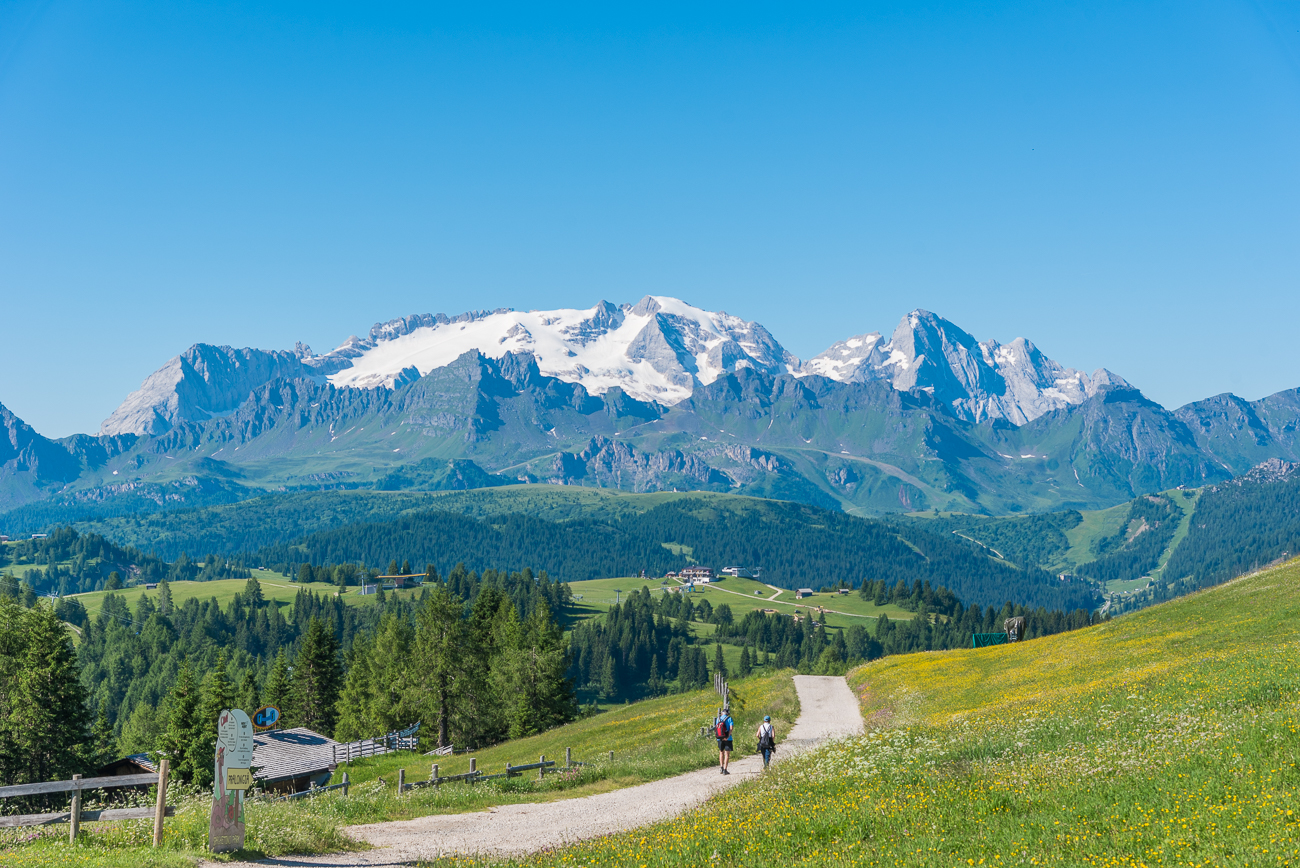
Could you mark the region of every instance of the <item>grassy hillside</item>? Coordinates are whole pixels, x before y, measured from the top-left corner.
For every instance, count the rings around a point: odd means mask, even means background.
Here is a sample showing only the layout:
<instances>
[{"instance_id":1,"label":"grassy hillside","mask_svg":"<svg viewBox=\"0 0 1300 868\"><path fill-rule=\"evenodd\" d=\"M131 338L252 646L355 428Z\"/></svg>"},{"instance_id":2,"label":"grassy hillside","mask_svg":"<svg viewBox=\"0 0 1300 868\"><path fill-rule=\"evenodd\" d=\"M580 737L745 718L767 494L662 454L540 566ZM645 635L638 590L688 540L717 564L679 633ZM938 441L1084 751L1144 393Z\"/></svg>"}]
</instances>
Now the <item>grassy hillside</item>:
<instances>
[{"instance_id":1,"label":"grassy hillside","mask_svg":"<svg viewBox=\"0 0 1300 868\"><path fill-rule=\"evenodd\" d=\"M174 582L170 584L174 604L179 606L192 597L206 601L215 597L223 608L247 585L247 579L229 579L204 582ZM282 606L289 606L300 589L306 589L320 595L333 596L337 591L337 586L325 583L302 583L292 582L281 574L265 570L256 569L251 571L259 581L264 597L276 601ZM157 603L159 590L146 590L142 587L130 587L116 592L100 591L75 595L92 619L102 606L103 600L110 592L124 598L131 610L143 595ZM353 586L343 600L350 605L369 605L375 601L375 596L361 596ZM406 589L393 593L408 597L419 593L419 589Z\"/></svg>"},{"instance_id":2,"label":"grassy hillside","mask_svg":"<svg viewBox=\"0 0 1300 868\"><path fill-rule=\"evenodd\" d=\"M873 602L865 600L855 591L842 595L835 593L814 593L812 597L796 600L794 591L776 588L751 579L727 577L709 586L694 588L691 592L695 601L708 600L713 609L724 603L730 606L736 621L752 610L768 608L785 613L824 606L828 612L826 623L833 627L846 627L856 622L874 628L874 619L882 615L896 620L913 618L914 614L895 605L875 606ZM624 599L628 592L647 587L654 591L664 587L680 587L679 583L670 580L666 586L662 580L626 577L575 582L569 584L575 597L582 596L574 608L584 616L599 616L620 597L614 591L621 591Z\"/></svg>"},{"instance_id":3,"label":"grassy hillside","mask_svg":"<svg viewBox=\"0 0 1300 868\"><path fill-rule=\"evenodd\" d=\"M867 735L828 746L716 799L708 808L676 821L530 859L532 865L999 865L1288 865L1300 863L1300 770L1300 629L1300 560L1084 630L1010 646L885 658L851 673L870 727Z\"/></svg>"}]
</instances>

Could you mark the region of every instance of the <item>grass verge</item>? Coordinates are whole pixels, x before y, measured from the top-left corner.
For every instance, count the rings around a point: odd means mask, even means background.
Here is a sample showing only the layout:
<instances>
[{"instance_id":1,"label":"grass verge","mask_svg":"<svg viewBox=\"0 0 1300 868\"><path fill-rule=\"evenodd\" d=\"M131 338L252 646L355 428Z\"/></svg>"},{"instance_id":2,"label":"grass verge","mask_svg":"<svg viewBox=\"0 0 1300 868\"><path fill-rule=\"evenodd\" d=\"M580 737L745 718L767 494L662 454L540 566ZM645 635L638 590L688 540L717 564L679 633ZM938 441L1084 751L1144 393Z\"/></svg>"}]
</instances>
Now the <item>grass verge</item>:
<instances>
[{"instance_id":1,"label":"grass verge","mask_svg":"<svg viewBox=\"0 0 1300 868\"><path fill-rule=\"evenodd\" d=\"M868 719L868 732L780 765L772 773L717 797L706 809L666 823L526 859L531 866L1010 865L1248 866L1300 864L1300 819L1297 735L1300 716L1300 561L1084 630L1009 646L893 657L859 668L850 675Z\"/></svg>"}]
</instances>

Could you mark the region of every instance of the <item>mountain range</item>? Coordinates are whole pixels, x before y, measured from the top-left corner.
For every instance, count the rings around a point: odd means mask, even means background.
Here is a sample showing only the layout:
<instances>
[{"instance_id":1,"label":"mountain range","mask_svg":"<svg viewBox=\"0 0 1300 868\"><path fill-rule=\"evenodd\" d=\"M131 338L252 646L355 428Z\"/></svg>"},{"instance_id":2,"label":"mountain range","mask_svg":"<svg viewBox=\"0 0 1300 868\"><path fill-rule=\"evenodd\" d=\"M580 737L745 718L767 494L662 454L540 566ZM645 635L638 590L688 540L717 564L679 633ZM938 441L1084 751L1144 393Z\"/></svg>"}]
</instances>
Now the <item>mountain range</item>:
<instances>
[{"instance_id":1,"label":"mountain range","mask_svg":"<svg viewBox=\"0 0 1300 868\"><path fill-rule=\"evenodd\" d=\"M875 332L842 339L814 358L801 362L759 323L650 295L634 305L602 302L587 310L469 312L458 316L417 315L382 323L320 356L301 343L289 352L196 344L155 372L104 421L98 434L48 440L0 405L0 531L20 532L60 521L241 500L271 491L328 489L435 490L540 482L642 491L704 490L754 494L870 514L935 508L987 514L1110 506L1144 493L1229 479L1268 459L1300 460L1300 390L1288 390L1254 402L1225 393L1169 411L1105 368L1089 375L1060 365L1022 337L1007 344L977 339L938 315L917 309L903 318L888 339Z\"/></svg>"}]
</instances>

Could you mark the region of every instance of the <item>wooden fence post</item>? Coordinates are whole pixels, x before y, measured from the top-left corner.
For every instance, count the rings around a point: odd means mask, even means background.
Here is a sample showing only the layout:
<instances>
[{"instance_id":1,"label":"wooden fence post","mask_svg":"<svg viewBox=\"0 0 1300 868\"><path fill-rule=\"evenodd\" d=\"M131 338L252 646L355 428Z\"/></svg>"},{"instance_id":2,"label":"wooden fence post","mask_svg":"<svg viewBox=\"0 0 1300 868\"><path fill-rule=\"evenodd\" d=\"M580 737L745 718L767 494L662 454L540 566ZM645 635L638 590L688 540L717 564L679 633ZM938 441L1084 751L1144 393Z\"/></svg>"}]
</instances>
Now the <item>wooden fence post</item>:
<instances>
[{"instance_id":1,"label":"wooden fence post","mask_svg":"<svg viewBox=\"0 0 1300 868\"><path fill-rule=\"evenodd\" d=\"M614 759L614 751L610 750L612 751L609 751L609 761L612 763Z\"/></svg>"},{"instance_id":2,"label":"wooden fence post","mask_svg":"<svg viewBox=\"0 0 1300 868\"><path fill-rule=\"evenodd\" d=\"M476 757L471 757L470 760L469 770L471 774L475 774L477 772L476 761ZM471 783L473 780L471 777Z\"/></svg>"},{"instance_id":3,"label":"wooden fence post","mask_svg":"<svg viewBox=\"0 0 1300 868\"><path fill-rule=\"evenodd\" d=\"M439 784L439 763L433 763L431 770L430 779L437 787Z\"/></svg>"},{"instance_id":4,"label":"wooden fence post","mask_svg":"<svg viewBox=\"0 0 1300 868\"><path fill-rule=\"evenodd\" d=\"M70 844L75 844L79 832L82 795L80 785L73 792L70 815L70 833L69 840ZM75 774L71 777L74 782L78 781L83 777L79 774Z\"/></svg>"},{"instance_id":5,"label":"wooden fence post","mask_svg":"<svg viewBox=\"0 0 1300 868\"><path fill-rule=\"evenodd\" d=\"M401 795L405 789L405 769L403 768L398 770L398 794Z\"/></svg>"},{"instance_id":6,"label":"wooden fence post","mask_svg":"<svg viewBox=\"0 0 1300 868\"><path fill-rule=\"evenodd\" d=\"M506 767L506 774L507 780L511 775L511 763L507 760Z\"/></svg>"},{"instance_id":7,"label":"wooden fence post","mask_svg":"<svg viewBox=\"0 0 1300 868\"><path fill-rule=\"evenodd\" d=\"M342 779L343 789L343 793L345 797L348 795L349 787L349 776L347 772L344 772Z\"/></svg>"},{"instance_id":8,"label":"wooden fence post","mask_svg":"<svg viewBox=\"0 0 1300 868\"><path fill-rule=\"evenodd\" d=\"M566 747L565 752L565 764L566 768L572 768L572 751L571 747Z\"/></svg>"},{"instance_id":9,"label":"wooden fence post","mask_svg":"<svg viewBox=\"0 0 1300 868\"><path fill-rule=\"evenodd\" d=\"M544 777L544 771L545 755L541 754L539 759L538 780L539 783L543 781Z\"/></svg>"},{"instance_id":10,"label":"wooden fence post","mask_svg":"<svg viewBox=\"0 0 1300 868\"><path fill-rule=\"evenodd\" d=\"M164 819L166 808L166 797L169 769L169 761L168 757L162 757L159 764L156 806L155 811L153 837L153 847L159 847L162 843Z\"/></svg>"}]
</instances>

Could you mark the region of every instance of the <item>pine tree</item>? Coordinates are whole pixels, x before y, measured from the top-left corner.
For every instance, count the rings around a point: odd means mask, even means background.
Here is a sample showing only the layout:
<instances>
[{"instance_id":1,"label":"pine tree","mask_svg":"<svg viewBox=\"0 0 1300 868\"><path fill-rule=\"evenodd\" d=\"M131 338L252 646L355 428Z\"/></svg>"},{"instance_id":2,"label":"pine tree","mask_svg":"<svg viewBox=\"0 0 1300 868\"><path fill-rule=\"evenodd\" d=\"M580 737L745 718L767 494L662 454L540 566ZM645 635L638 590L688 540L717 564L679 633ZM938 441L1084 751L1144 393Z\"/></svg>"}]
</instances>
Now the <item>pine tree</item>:
<instances>
[{"instance_id":1,"label":"pine tree","mask_svg":"<svg viewBox=\"0 0 1300 868\"><path fill-rule=\"evenodd\" d=\"M520 634L518 680L515 693L511 698L512 706L509 736L515 738L535 734L573 719L576 715L572 687L566 675L570 662L562 631L551 618L549 608L544 600L539 600Z\"/></svg>"},{"instance_id":2,"label":"pine tree","mask_svg":"<svg viewBox=\"0 0 1300 868\"><path fill-rule=\"evenodd\" d=\"M616 675L616 664L612 655L607 655L601 670L599 694L601 699L610 700L618 694L618 687Z\"/></svg>"},{"instance_id":3,"label":"pine tree","mask_svg":"<svg viewBox=\"0 0 1300 868\"><path fill-rule=\"evenodd\" d=\"M244 605L252 609L258 609L264 606L266 602L258 581L255 577L250 577L247 581L242 596Z\"/></svg>"},{"instance_id":4,"label":"pine tree","mask_svg":"<svg viewBox=\"0 0 1300 868\"><path fill-rule=\"evenodd\" d=\"M219 652L216 664L205 680L203 688L203 698L201 706L201 718L215 745L217 721L221 712L231 708L235 701L234 687L228 676L227 657L224 649Z\"/></svg>"},{"instance_id":5,"label":"pine tree","mask_svg":"<svg viewBox=\"0 0 1300 868\"><path fill-rule=\"evenodd\" d=\"M153 706L144 701L136 705L130 716L123 725L117 742L119 752L124 755L150 752L158 749L160 736L158 719L159 715Z\"/></svg>"},{"instance_id":6,"label":"pine tree","mask_svg":"<svg viewBox=\"0 0 1300 868\"><path fill-rule=\"evenodd\" d=\"M260 706L260 699L256 673L253 668L249 668L245 673L239 688L236 706L252 716Z\"/></svg>"},{"instance_id":7,"label":"pine tree","mask_svg":"<svg viewBox=\"0 0 1300 868\"><path fill-rule=\"evenodd\" d=\"M416 720L420 716L411 709L407 692L410 659L414 632L407 619L394 615L385 615L374 637L368 660L371 680L372 708L371 719L375 728L369 734L402 729Z\"/></svg>"},{"instance_id":8,"label":"pine tree","mask_svg":"<svg viewBox=\"0 0 1300 868\"><path fill-rule=\"evenodd\" d=\"M477 652L468 646L469 633L462 619L462 605L460 599L452 596L444 586L437 586L418 612L412 665L417 676L412 685L413 707L419 709L423 720L433 722L439 748L451 744L455 708L458 698L471 696L476 686L471 683L473 655Z\"/></svg>"},{"instance_id":9,"label":"pine tree","mask_svg":"<svg viewBox=\"0 0 1300 868\"><path fill-rule=\"evenodd\" d=\"M172 771L183 780L202 786L211 781L211 754L204 755L203 737L205 729L201 715L202 695L187 659L182 661L176 680L168 697L165 709L165 728L159 741L158 750L170 758Z\"/></svg>"},{"instance_id":10,"label":"pine tree","mask_svg":"<svg viewBox=\"0 0 1300 868\"><path fill-rule=\"evenodd\" d=\"M373 711L372 650L373 641L369 634L363 634L357 637L349 653L349 664L338 704L339 717L335 732L335 738L340 741L352 741L380 734L380 727L374 722Z\"/></svg>"},{"instance_id":11,"label":"pine tree","mask_svg":"<svg viewBox=\"0 0 1300 868\"><path fill-rule=\"evenodd\" d=\"M293 673L293 702L300 725L325 734L334 732L337 719L337 704L342 678L341 666L338 657L338 643L333 631L325 621L319 618L312 618L295 661Z\"/></svg>"},{"instance_id":12,"label":"pine tree","mask_svg":"<svg viewBox=\"0 0 1300 868\"><path fill-rule=\"evenodd\" d=\"M32 781L65 779L73 773L80 771L90 737L88 717L77 658L67 630L55 615L52 606L38 605L22 614L20 620L6 622L10 629L16 622L20 633L21 664L12 683L10 711L12 747L22 766L22 774Z\"/></svg>"},{"instance_id":13,"label":"pine tree","mask_svg":"<svg viewBox=\"0 0 1300 868\"><path fill-rule=\"evenodd\" d=\"M292 703L292 686L290 680L290 669L286 652L283 646L278 652L264 686L262 699L264 705L277 707L281 714L279 727L287 726L290 720L296 719L296 712Z\"/></svg>"}]
</instances>

